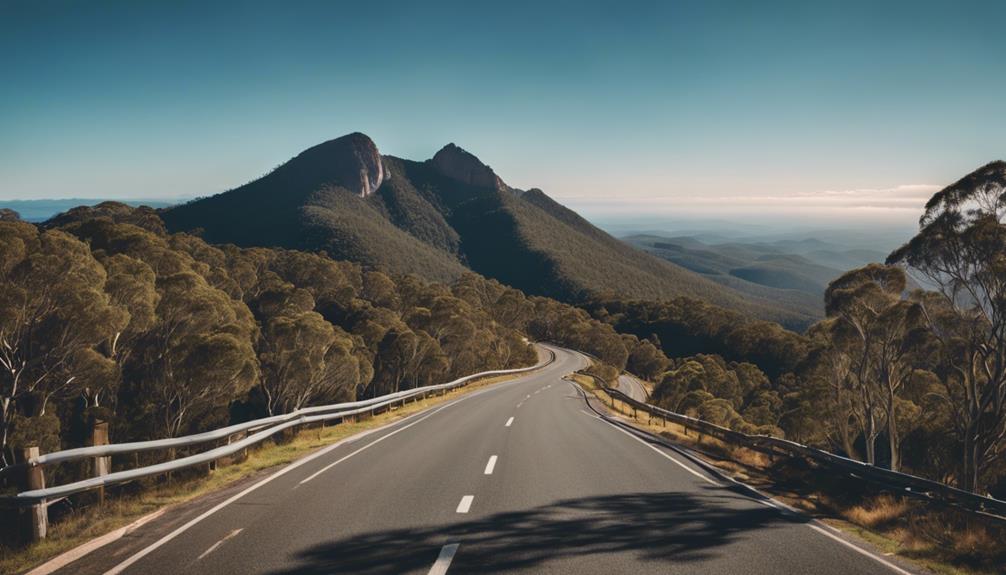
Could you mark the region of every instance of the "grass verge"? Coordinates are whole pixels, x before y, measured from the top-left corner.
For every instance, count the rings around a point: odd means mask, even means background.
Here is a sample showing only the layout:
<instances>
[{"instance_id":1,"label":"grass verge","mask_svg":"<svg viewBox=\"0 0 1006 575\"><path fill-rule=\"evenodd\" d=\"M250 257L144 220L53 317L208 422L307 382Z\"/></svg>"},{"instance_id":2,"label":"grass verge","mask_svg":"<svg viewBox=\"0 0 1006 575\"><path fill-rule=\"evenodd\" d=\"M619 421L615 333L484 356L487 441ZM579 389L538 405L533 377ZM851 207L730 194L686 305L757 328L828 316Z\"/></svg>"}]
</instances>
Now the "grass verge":
<instances>
[{"instance_id":1,"label":"grass verge","mask_svg":"<svg viewBox=\"0 0 1006 575\"><path fill-rule=\"evenodd\" d=\"M808 461L786 458L773 459L763 453L728 444L671 422L664 422L613 398L595 385L592 378L577 374L574 379L603 403L611 414L621 417L638 427L687 447L705 460L727 474L829 525L857 536L873 545L885 554L905 558L932 572L947 575L989 575L1006 573L1006 525L999 521L885 490L879 486L828 472Z\"/></svg>"},{"instance_id":2,"label":"grass verge","mask_svg":"<svg viewBox=\"0 0 1006 575\"><path fill-rule=\"evenodd\" d=\"M199 475L177 478L167 482L163 477L146 482L143 488L136 493L110 498L102 505L89 505L69 513L49 525L48 537L42 541L23 548L0 547L0 573L22 573L82 544L115 530L161 508L186 502L240 482L264 475L272 469L299 459L325 446L364 431L388 424L433 406L447 402L492 384L527 375L519 374L492 377L480 380L441 396L432 397L359 421L306 429L281 442L269 440L250 450L244 460Z\"/></svg>"}]
</instances>

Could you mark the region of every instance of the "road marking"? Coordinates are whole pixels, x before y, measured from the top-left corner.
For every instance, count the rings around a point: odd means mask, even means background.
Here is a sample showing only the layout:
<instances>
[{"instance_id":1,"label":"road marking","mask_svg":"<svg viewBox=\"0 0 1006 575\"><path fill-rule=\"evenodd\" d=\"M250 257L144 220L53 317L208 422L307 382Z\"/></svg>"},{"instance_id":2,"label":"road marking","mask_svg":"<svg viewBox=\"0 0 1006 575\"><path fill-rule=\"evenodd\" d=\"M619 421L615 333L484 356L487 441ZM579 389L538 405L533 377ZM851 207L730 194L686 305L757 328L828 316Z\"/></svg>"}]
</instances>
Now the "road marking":
<instances>
[{"instance_id":1,"label":"road marking","mask_svg":"<svg viewBox=\"0 0 1006 575\"><path fill-rule=\"evenodd\" d=\"M343 445L357 441L371 434L379 432L408 420L425 412L421 412L397 421L391 422L383 426L362 432L346 438L294 462L220 503L171 532L104 573L104 575L117 575L144 557L180 535L189 529L237 500L293 470L327 454ZM430 415L460 402L486 393L505 388L523 381L526 377L518 377L514 379L486 389L474 392L442 406L433 411Z\"/></svg>"},{"instance_id":2,"label":"road marking","mask_svg":"<svg viewBox=\"0 0 1006 575\"><path fill-rule=\"evenodd\" d=\"M484 471L484 475L492 475L495 465L497 461L497 455L492 455L489 459Z\"/></svg>"},{"instance_id":3,"label":"road marking","mask_svg":"<svg viewBox=\"0 0 1006 575\"><path fill-rule=\"evenodd\" d=\"M525 396L525 400L530 398L531 396L532 395L528 394Z\"/></svg>"},{"instance_id":4,"label":"road marking","mask_svg":"<svg viewBox=\"0 0 1006 575\"><path fill-rule=\"evenodd\" d=\"M220 547L223 543L239 534L243 529L239 528L230 532L230 533L214 544L197 557L197 561L202 559Z\"/></svg>"},{"instance_id":5,"label":"road marking","mask_svg":"<svg viewBox=\"0 0 1006 575\"><path fill-rule=\"evenodd\" d=\"M299 482L299 486L314 479L335 466L363 451L398 433L407 429L427 419L446 407L453 404L448 404L411 423L383 436L361 448L354 451L330 464Z\"/></svg>"},{"instance_id":6,"label":"road marking","mask_svg":"<svg viewBox=\"0 0 1006 575\"><path fill-rule=\"evenodd\" d=\"M455 554L456 554L459 544L455 543L443 546L437 559L428 573L428 575L444 575L446 574Z\"/></svg>"},{"instance_id":7,"label":"road marking","mask_svg":"<svg viewBox=\"0 0 1006 575\"><path fill-rule=\"evenodd\" d=\"M359 440L368 435L379 432L409 419L406 418L344 439L303 458L291 464L220 503L171 532L104 573L104 575L117 575L144 557L175 538L213 514L250 493L278 478L346 444ZM429 413L426 417L467 399L485 392L476 392L444 405ZM500 388L490 388L486 391Z\"/></svg>"},{"instance_id":8,"label":"road marking","mask_svg":"<svg viewBox=\"0 0 1006 575\"><path fill-rule=\"evenodd\" d=\"M806 525L816 531L857 552L873 559L894 571L903 575L913 575L912 573L901 568L877 555L859 547L853 544L821 527L811 524Z\"/></svg>"},{"instance_id":9,"label":"road marking","mask_svg":"<svg viewBox=\"0 0 1006 575\"><path fill-rule=\"evenodd\" d=\"M514 417L512 416L506 421L505 426L506 427L510 427L512 424L514 420Z\"/></svg>"},{"instance_id":10,"label":"road marking","mask_svg":"<svg viewBox=\"0 0 1006 575\"><path fill-rule=\"evenodd\" d=\"M146 523L159 517L168 509L165 507L143 517L132 523L66 552L28 572L28 575L48 575L101 547L113 542L134 531Z\"/></svg>"},{"instance_id":11,"label":"road marking","mask_svg":"<svg viewBox=\"0 0 1006 575\"><path fill-rule=\"evenodd\" d=\"M878 562L897 573L901 575L914 575L907 571L877 555L850 542L828 530L838 531L825 524L824 527L808 523L808 527L853 550ZM603 421L619 431L640 442L683 468L687 471L714 485L721 486L722 485L692 470L676 459L631 433L595 414L589 413L582 409L581 413ZM799 511L785 504L763 494L758 490L731 478L734 483L747 488L766 499L754 499L759 503L774 508L784 514L797 515L802 515ZM576 388L583 394L582 389Z\"/></svg>"},{"instance_id":12,"label":"road marking","mask_svg":"<svg viewBox=\"0 0 1006 575\"><path fill-rule=\"evenodd\" d=\"M462 498L457 507L456 512L459 513L468 513L472 504L474 497L473 495L466 495L462 497Z\"/></svg>"},{"instance_id":13,"label":"road marking","mask_svg":"<svg viewBox=\"0 0 1006 575\"><path fill-rule=\"evenodd\" d=\"M711 484L717 486L722 486L720 483L711 479L705 475L694 470L675 458L633 434L612 423L605 421L613 428L621 432L642 444L681 467L681 468Z\"/></svg>"}]
</instances>

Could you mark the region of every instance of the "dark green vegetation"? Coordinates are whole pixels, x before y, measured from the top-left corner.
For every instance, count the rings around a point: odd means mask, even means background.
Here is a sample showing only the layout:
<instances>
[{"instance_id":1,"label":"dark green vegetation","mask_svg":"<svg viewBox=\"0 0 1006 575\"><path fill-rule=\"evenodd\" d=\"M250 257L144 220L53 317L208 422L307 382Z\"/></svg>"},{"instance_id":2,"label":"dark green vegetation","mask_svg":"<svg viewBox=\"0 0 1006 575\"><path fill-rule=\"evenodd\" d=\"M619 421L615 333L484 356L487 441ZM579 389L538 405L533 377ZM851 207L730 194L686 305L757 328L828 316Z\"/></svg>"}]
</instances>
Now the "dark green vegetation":
<instances>
[{"instance_id":1,"label":"dark green vegetation","mask_svg":"<svg viewBox=\"0 0 1006 575\"><path fill-rule=\"evenodd\" d=\"M493 321L484 309L454 295L449 288L404 276L396 281L379 272L316 255L282 249L214 247L191 235L166 233L155 212L104 203L96 208L81 208L51 221L45 230L16 220L0 222L0 342L4 460L10 461L10 447L39 442L46 451L81 444L90 420L112 420L114 441L171 436L216 427L236 419L295 410L306 405L388 393L403 388L439 382L477 371L531 364L536 356L517 332Z\"/></svg>"},{"instance_id":2,"label":"dark green vegetation","mask_svg":"<svg viewBox=\"0 0 1006 575\"><path fill-rule=\"evenodd\" d=\"M196 231L209 242L326 251L331 257L355 261L394 273L414 273L435 281L452 281L469 269L534 295L542 295L575 304L602 293L649 299L688 296L795 327L804 328L813 318L807 312L780 301L772 290L740 290L707 279L687 269L637 250L605 233L538 190L520 191L507 186L490 168L457 146L449 145L424 163L380 155L374 143L362 134L353 134L310 148L262 178L228 192L169 209L162 216L171 231Z\"/></svg>"}]
</instances>

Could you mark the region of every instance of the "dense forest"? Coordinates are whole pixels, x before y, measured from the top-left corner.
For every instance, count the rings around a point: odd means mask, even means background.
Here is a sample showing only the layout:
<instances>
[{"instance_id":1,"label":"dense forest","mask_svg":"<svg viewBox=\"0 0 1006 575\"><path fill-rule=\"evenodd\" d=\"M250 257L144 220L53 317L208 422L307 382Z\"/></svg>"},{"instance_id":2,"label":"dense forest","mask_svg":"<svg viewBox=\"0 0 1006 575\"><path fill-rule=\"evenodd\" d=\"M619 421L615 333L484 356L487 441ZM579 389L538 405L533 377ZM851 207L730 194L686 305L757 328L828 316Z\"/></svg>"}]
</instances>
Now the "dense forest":
<instances>
[{"instance_id":1,"label":"dense forest","mask_svg":"<svg viewBox=\"0 0 1006 575\"><path fill-rule=\"evenodd\" d=\"M174 436L268 414L284 413L312 404L367 397L448 380L479 371L532 365L537 356L523 336L551 340L595 353L614 365L624 365L628 352L613 328L576 308L544 298L526 298L523 293L469 273L450 285L432 283L407 275L393 277L318 254L280 249L213 246L190 234L168 234L156 212L111 202L72 210L40 226L22 222L9 209L0 215L0 390L3 460L10 463L16 447L38 444L46 451L82 445L95 420L111 421L114 442Z\"/></svg>"}]
</instances>

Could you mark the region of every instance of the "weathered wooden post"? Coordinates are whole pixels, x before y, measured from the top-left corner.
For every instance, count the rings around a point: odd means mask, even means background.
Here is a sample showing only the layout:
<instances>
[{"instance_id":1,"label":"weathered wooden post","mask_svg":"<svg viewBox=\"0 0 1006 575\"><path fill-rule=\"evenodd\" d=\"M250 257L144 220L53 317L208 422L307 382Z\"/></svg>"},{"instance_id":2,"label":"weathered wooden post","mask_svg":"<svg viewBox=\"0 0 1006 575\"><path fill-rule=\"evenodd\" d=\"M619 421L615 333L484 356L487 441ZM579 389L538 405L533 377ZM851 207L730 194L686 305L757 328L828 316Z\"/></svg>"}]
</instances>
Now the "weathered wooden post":
<instances>
[{"instance_id":1,"label":"weathered wooden post","mask_svg":"<svg viewBox=\"0 0 1006 575\"><path fill-rule=\"evenodd\" d=\"M95 422L92 429L91 446L100 446L109 444L109 426L108 422L99 420ZM109 456L100 456L93 459L93 477L99 477L104 476L110 473L111 459ZM98 488L99 504L103 505L105 498L105 490L103 486Z\"/></svg>"},{"instance_id":2,"label":"weathered wooden post","mask_svg":"<svg viewBox=\"0 0 1006 575\"><path fill-rule=\"evenodd\" d=\"M25 529L28 541L33 543L45 539L47 532L47 505L44 499L27 508L24 513ZM28 463L41 455L38 447L23 448L21 453L23 462L27 464L24 471L23 484L26 491L45 489L45 482L43 468L39 465L32 465Z\"/></svg>"}]
</instances>

